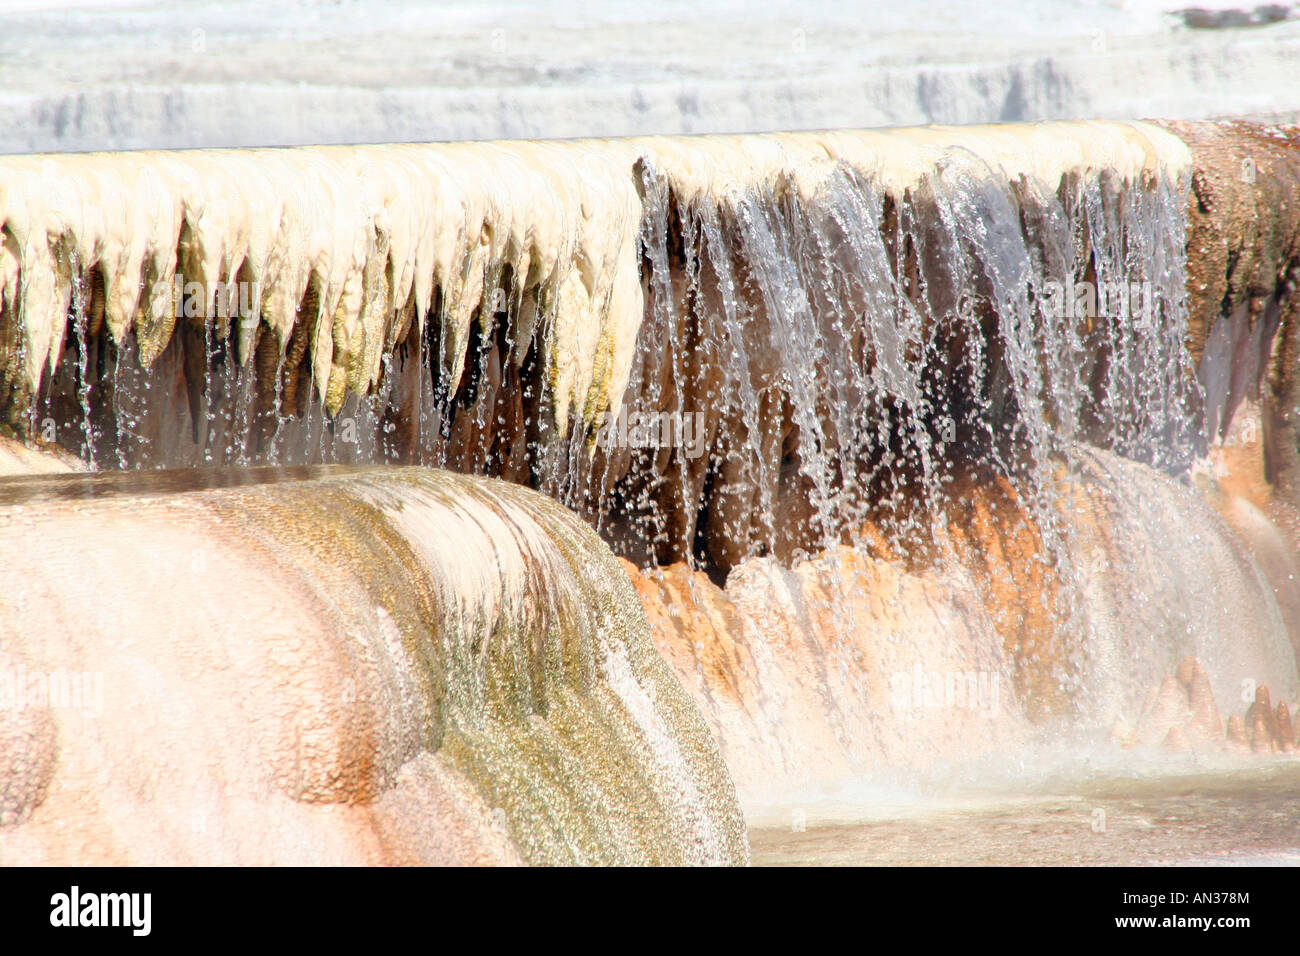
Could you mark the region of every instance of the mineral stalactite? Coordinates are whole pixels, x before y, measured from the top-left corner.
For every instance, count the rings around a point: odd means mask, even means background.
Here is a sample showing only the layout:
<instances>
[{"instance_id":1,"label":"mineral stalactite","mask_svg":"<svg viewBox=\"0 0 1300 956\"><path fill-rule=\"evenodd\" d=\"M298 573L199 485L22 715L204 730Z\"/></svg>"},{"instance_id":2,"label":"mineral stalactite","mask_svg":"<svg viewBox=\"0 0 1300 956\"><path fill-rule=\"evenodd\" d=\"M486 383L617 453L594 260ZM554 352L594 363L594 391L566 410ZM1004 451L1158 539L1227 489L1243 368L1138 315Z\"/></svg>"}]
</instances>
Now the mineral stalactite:
<instances>
[{"instance_id":1,"label":"mineral stalactite","mask_svg":"<svg viewBox=\"0 0 1300 956\"><path fill-rule=\"evenodd\" d=\"M605 140L0 157L0 411L16 440L63 447L97 470L279 465L291 479L297 466L415 464L498 478L544 492L585 520L624 561L657 645L701 710L745 798L849 775L877 760L931 760L1022 742L1061 722L1176 751L1223 745L1290 752L1300 639L1300 407L1295 375L1300 266L1300 130L1241 123L1074 123ZM474 534L467 570L436 550L430 605L514 624L511 595L546 604L529 573L476 574L517 537ZM384 505L384 518L407 543L464 537L454 500L438 513ZM925 706L931 680L999 690L998 704L934 713ZM603 680L623 695L625 716L651 736L657 726L613 654ZM555 676L530 655L527 626L519 664L492 686L510 696ZM1246 680L1273 691L1223 726L1216 706ZM364 800L391 791L400 761L365 766ZM9 812L24 816L49 788L35 770ZM141 507L177 478L138 477ZM280 503L274 520L296 525L315 505ZM511 852L560 854L545 838ZM98 496L115 478L76 477ZM365 472L342 497L383 481ZM721 836L709 858L736 858ZM476 752L454 756L477 774Z\"/></svg>"}]
</instances>

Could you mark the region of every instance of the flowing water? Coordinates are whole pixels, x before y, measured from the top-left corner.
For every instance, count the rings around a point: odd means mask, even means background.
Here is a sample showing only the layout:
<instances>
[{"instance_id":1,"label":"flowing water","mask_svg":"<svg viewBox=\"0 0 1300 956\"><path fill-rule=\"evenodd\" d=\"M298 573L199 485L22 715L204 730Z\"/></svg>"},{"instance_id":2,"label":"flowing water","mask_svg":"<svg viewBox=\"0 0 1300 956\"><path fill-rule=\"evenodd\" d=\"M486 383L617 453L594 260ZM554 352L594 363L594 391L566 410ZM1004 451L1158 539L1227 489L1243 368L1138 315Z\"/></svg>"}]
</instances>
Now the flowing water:
<instances>
[{"instance_id":1,"label":"flowing water","mask_svg":"<svg viewBox=\"0 0 1300 956\"><path fill-rule=\"evenodd\" d=\"M1117 721L1135 724L1183 657L1198 656L1217 700L1230 704L1247 680L1292 703L1300 684L1277 591L1197 491L1198 470L1221 428L1188 351L1187 250L1190 157L1175 136L1142 124L1062 124L1018 132L827 134L474 147L377 147L285 154L155 154L129 175L111 158L12 161L0 289L8 422L20 431L58 443L98 470L181 469L121 485L101 476L9 482L4 507L40 509L59 496L168 495L316 476L304 467L426 465L530 485L586 518L614 552L643 569L685 567L693 582L667 618L708 612L711 585L744 621L732 630L738 654L767 669L741 743L713 670L696 660L677 669L720 742L749 812L755 862L1170 862L1251 854L1289 860L1293 763L1194 770L1143 751L1144 774L1068 775L1065 790L1047 772L1094 759L1042 744L1068 727L1101 739ZM1004 695L990 722L960 706L914 723L884 695L911 671L977 672ZM799 726L825 716L828 752L847 762L839 795L815 797L796 828L769 826L800 790ZM95 217L101 181L127 191L161 183L159 204L123 236ZM792 633L822 644L786 657L760 632L788 603ZM785 797L760 796L737 754L775 754L771 776ZM947 783L940 768L975 737L986 754ZM77 215L53 216L39 186L57 177ZM363 176L369 205L317 211L322 195L351 195ZM816 702L796 703L803 665L819 671ZM440 184L410 203L392 200L420 174ZM897 772L915 798L891 805L887 786ZM999 789L999 759L1032 767ZM240 185L238 163L259 170L259 194ZM443 194L455 188L461 218L447 226ZM190 309L185 281L198 275L202 298Z\"/></svg>"},{"instance_id":2,"label":"flowing water","mask_svg":"<svg viewBox=\"0 0 1300 956\"><path fill-rule=\"evenodd\" d=\"M774 810L751 826L750 837L754 865L1141 866L1300 866L1300 811L1294 798L1300 775L1296 764L1254 763L1248 760L1216 769L1168 763L1153 775L1149 763L1142 772L1102 774L1084 780L1059 779L1007 792L990 791L962 796L912 793L879 785L855 792L850 786L833 805L792 805L779 821Z\"/></svg>"}]
</instances>

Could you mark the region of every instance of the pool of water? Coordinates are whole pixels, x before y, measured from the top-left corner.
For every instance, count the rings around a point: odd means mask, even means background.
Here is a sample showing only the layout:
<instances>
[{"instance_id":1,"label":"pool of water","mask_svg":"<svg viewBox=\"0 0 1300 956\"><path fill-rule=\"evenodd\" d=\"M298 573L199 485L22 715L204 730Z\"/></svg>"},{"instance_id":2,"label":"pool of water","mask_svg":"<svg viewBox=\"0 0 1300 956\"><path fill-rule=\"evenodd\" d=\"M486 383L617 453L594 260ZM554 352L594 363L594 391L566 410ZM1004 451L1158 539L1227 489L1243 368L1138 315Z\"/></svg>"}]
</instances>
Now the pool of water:
<instances>
[{"instance_id":1,"label":"pool of water","mask_svg":"<svg viewBox=\"0 0 1300 956\"><path fill-rule=\"evenodd\" d=\"M780 826L771 810L749 831L754 865L1011 866L1217 865L1300 866L1300 760L1285 758L1258 765L1160 776L1094 778L1046 792L1011 795L985 794L888 802L863 810L862 819L850 820L844 806L790 810L790 822Z\"/></svg>"}]
</instances>

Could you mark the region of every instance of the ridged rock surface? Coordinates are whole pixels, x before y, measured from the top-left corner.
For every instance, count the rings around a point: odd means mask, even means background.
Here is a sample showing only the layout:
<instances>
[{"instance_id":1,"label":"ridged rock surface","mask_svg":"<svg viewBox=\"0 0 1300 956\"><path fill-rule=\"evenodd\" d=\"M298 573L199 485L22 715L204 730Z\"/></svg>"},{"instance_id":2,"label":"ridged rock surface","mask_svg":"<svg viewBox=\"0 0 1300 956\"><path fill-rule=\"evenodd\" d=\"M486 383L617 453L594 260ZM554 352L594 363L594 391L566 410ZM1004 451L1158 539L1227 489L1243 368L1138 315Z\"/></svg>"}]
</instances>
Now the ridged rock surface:
<instances>
[{"instance_id":1,"label":"ridged rock surface","mask_svg":"<svg viewBox=\"0 0 1300 956\"><path fill-rule=\"evenodd\" d=\"M0 606L5 633L1 674L12 705L0 709L4 785L0 792L0 859L12 864L595 863L744 863L748 851L733 786L698 712L649 642L639 603L616 561L591 530L551 500L526 489L426 470L390 468L370 471L208 472L8 479L0 484L0 558L10 578Z\"/></svg>"},{"instance_id":2,"label":"ridged rock surface","mask_svg":"<svg viewBox=\"0 0 1300 956\"><path fill-rule=\"evenodd\" d=\"M1296 130L1238 124L1049 123L1040 125L669 139L0 158L0 363L7 423L31 435L48 413L60 444L119 467L274 461L427 462L534 486L573 508L640 570L630 570L661 649L704 714L747 802L884 763L933 763L1059 731L1132 725L1153 707L1150 690L1194 656L1214 697L1227 702L1243 681L1263 682L1289 707L1298 688L1292 645L1300 647L1294 334L1300 233ZM345 491L314 479L305 502L278 487L130 501L130 509L168 514L157 540L185 539L176 515L200 502L220 512L220 527L298 555L292 576L278 559L220 587L223 597L309 587L360 594L381 585L336 582L337 556L366 569L378 540ZM340 805L380 806L416 761L453 761L486 808L518 789L510 762L489 766L451 741L402 761L286 762L280 743L270 780L303 779L289 795L350 792ZM156 611L139 583L152 568L174 573L182 555L161 542L164 561L116 560L96 571L83 606L122 606L138 632ZM28 833L60 791L39 720L11 733L26 770L8 811ZM617 409L695 417L699 455L671 442L610 441L599 415ZM212 302L178 318L174 275L259 284L249 322L233 322ZM1053 285L1144 282L1143 309L1053 310ZM916 704L918 686L933 676L998 680L997 710ZM458 564L430 576L456 594L496 622L499 604ZM510 830L511 846L524 859L568 859L544 837ZM290 510L333 530L327 539L279 540ZM503 578L499 594L547 604L546 588ZM399 539L415 540L409 507L380 508ZM83 528L81 507L63 503L50 540ZM38 507L9 502L2 518L20 528ZM363 620L343 629L381 641L388 626ZM328 601L345 622L372 598ZM349 490L404 478L331 477ZM466 687L429 670L414 686ZM542 788L548 809L570 799ZM307 617L303 633L334 633Z\"/></svg>"},{"instance_id":3,"label":"ridged rock surface","mask_svg":"<svg viewBox=\"0 0 1300 956\"><path fill-rule=\"evenodd\" d=\"M1190 158L1177 138L1150 124L1051 123L1021 126L533 143L518 142L0 157L0 358L10 394L12 424L64 355L70 306L86 318L82 336L106 332L120 348L132 332L134 354L146 369L162 355L181 319L230 344L241 365L250 363L265 332L278 359L259 371L263 390L299 369L331 413L340 410L347 395L377 392L385 372L383 357L429 323L451 389L460 383L475 322L488 334L496 312L510 313L509 345L497 363L521 365L537 328L558 428L567 429L571 411L589 426L600 412L618 406L629 375L643 310L638 242L643 169L652 169L686 205L729 205L739 194L790 193L797 201L817 201L847 168L895 197L924 184L943 157L970 157L996 180L1018 179L1044 196L1055 192L1063 175L1087 175L1101 169L1126 182L1180 175ZM218 296L218 284L248 286L247 307L237 318ZM188 282L202 287L197 316L184 302Z\"/></svg>"}]
</instances>

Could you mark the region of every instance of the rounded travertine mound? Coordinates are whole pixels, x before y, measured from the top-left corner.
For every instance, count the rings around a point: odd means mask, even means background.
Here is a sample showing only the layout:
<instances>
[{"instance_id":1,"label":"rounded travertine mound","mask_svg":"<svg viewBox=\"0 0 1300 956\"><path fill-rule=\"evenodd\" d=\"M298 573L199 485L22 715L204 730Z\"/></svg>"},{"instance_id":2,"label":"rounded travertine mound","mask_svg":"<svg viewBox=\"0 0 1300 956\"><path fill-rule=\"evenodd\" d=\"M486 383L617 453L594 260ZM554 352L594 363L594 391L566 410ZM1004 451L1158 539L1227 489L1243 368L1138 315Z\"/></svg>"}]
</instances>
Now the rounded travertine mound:
<instances>
[{"instance_id":1,"label":"rounded travertine mound","mask_svg":"<svg viewBox=\"0 0 1300 956\"><path fill-rule=\"evenodd\" d=\"M523 488L422 469L272 470L14 479L0 490L0 558L14 582L0 601L0 621L33 672L70 674L88 692L48 703L62 749L50 794L23 824L0 833L0 852L8 863L737 863L748 857L734 789L700 716L648 640L643 614L616 561L592 531L557 503Z\"/></svg>"}]
</instances>

